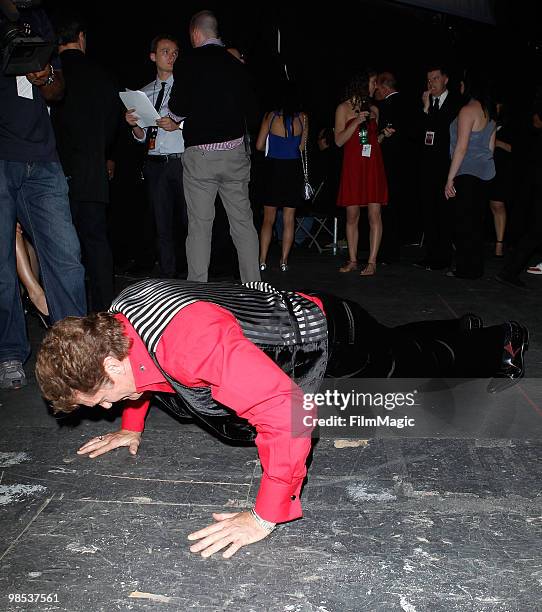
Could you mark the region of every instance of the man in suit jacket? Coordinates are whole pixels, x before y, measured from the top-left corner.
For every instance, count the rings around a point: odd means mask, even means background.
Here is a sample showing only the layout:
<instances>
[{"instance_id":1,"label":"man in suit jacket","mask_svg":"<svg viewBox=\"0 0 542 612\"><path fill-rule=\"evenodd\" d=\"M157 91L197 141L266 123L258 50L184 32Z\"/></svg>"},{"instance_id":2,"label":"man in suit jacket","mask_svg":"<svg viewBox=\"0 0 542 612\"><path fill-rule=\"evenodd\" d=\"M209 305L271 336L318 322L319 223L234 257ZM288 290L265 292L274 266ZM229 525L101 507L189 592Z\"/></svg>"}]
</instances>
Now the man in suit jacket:
<instances>
[{"instance_id":1,"label":"man in suit jacket","mask_svg":"<svg viewBox=\"0 0 542 612\"><path fill-rule=\"evenodd\" d=\"M389 191L389 197L388 206L383 208L383 239L380 251L381 259L388 263L399 260L401 243L405 237L405 229L409 224L408 198L410 194L407 186L409 173L408 168L408 114L405 108L403 99L397 88L397 82L395 76L390 72L383 72L378 75L375 95L380 113L379 120L380 134L379 139L381 145Z\"/></svg>"},{"instance_id":2,"label":"man in suit jacket","mask_svg":"<svg viewBox=\"0 0 542 612\"><path fill-rule=\"evenodd\" d=\"M207 282L211 248L211 236L215 210L215 199L218 191L228 217L231 235L238 254L241 280L245 282L260 280L258 237L254 226L248 191L250 172L250 157L244 145L244 137L256 106L244 65L228 52L219 37L216 17L209 11L202 11L191 17L190 34L194 51L175 65L174 82L169 101L169 110L180 118L185 117L183 128L185 147L183 158L184 188L188 217L188 234L186 245L189 281Z\"/></svg>"},{"instance_id":3,"label":"man in suit jacket","mask_svg":"<svg viewBox=\"0 0 542 612\"><path fill-rule=\"evenodd\" d=\"M457 115L461 106L461 97L447 90L448 74L442 66L434 66L427 73L427 89L423 94L423 111L419 136L422 140L422 147L420 169L420 191L426 257L414 265L430 270L441 270L450 266L452 254L451 217L449 210L450 205L444 197L444 188L450 163L449 150L450 140L449 129L451 123Z\"/></svg>"},{"instance_id":4,"label":"man in suit jacket","mask_svg":"<svg viewBox=\"0 0 542 612\"><path fill-rule=\"evenodd\" d=\"M109 181L113 172L111 150L116 134L120 116L120 107L116 83L104 70L86 57L86 41L85 26L77 20L68 18L57 23L57 33L60 57L66 85L66 93L64 99L52 108L51 114L61 163L68 181L71 212L81 245L83 261L89 281L90 309L97 312L106 308L114 296L112 255L107 235L107 223L106 208L109 201Z\"/></svg>"}]
</instances>

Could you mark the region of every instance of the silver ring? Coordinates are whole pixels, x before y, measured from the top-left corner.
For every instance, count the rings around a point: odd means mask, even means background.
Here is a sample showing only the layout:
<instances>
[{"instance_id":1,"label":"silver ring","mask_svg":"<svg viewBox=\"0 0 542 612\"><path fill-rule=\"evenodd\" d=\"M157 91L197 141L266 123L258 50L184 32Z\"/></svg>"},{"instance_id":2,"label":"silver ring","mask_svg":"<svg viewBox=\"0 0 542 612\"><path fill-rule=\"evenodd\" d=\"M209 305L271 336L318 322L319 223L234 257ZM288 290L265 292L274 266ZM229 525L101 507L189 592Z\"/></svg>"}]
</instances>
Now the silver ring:
<instances>
[{"instance_id":1,"label":"silver ring","mask_svg":"<svg viewBox=\"0 0 542 612\"><path fill-rule=\"evenodd\" d=\"M104 438L103 436L98 436L98 440L102 441Z\"/></svg>"}]
</instances>

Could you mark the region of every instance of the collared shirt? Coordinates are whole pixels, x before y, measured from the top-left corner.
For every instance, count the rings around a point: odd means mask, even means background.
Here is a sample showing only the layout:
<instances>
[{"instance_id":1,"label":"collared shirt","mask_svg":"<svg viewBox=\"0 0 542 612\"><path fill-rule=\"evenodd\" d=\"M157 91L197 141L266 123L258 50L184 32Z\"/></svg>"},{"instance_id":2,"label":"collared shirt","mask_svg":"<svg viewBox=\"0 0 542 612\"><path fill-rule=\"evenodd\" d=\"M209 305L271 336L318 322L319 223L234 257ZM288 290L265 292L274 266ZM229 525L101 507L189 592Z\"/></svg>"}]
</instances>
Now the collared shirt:
<instances>
[{"instance_id":1,"label":"collared shirt","mask_svg":"<svg viewBox=\"0 0 542 612\"><path fill-rule=\"evenodd\" d=\"M287 375L262 351L245 337L238 322L232 314L219 306L206 302L195 302L181 310L167 326L157 346L156 357L162 368L175 380L188 387L209 387L213 398L249 421L257 430L256 443L263 471L254 509L263 519L274 522L290 521L302 515L299 495L306 472L305 462L311 447L311 436L296 437L292 436L292 396L300 390ZM132 341L129 357L138 393L157 391L175 393L155 365L141 339L124 316L117 313L116 318L124 324L126 333ZM138 400L127 402L122 415L122 428L134 431L142 431L150 400L148 393ZM321 306L321 302L316 298L305 296Z\"/></svg>"},{"instance_id":2,"label":"collared shirt","mask_svg":"<svg viewBox=\"0 0 542 612\"><path fill-rule=\"evenodd\" d=\"M159 127L156 139L155 149L149 151L149 155L166 155L174 153L183 153L185 149L182 130L167 131ZM175 78L171 74L166 81L164 96L159 113L161 117L172 116L174 120L181 119L170 113L168 105L171 89ZM161 88L161 82L158 78L141 89L147 96L154 106ZM134 138L140 142L144 143L146 139L146 133L148 128L143 128L145 134L143 138L139 139L134 134Z\"/></svg>"},{"instance_id":3,"label":"collared shirt","mask_svg":"<svg viewBox=\"0 0 542 612\"><path fill-rule=\"evenodd\" d=\"M431 104L431 108L434 104L436 99L440 100L439 101L439 109L441 108L448 95L448 90L446 89L441 95L436 97L432 97Z\"/></svg>"}]
</instances>

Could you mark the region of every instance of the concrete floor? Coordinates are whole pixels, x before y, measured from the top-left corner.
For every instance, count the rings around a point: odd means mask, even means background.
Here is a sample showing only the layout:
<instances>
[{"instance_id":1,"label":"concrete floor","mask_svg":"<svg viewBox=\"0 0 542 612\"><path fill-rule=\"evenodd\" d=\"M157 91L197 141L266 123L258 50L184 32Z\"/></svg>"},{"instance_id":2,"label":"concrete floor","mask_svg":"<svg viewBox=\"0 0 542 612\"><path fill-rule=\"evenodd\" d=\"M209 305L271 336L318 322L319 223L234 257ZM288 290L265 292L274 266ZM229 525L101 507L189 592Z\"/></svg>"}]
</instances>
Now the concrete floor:
<instances>
[{"instance_id":1,"label":"concrete floor","mask_svg":"<svg viewBox=\"0 0 542 612\"><path fill-rule=\"evenodd\" d=\"M300 249L292 254L290 272L281 275L276 252L265 280L283 288L318 288L358 300L382 322L392 325L422 318L445 318L470 311L480 314L488 325L514 318L530 326L531 347L527 357L529 379L515 387L494 417L495 437L446 436L421 438L380 438L349 440L348 445L330 436L317 443L303 500L305 519L281 527L264 541L243 549L227 562L219 556L205 560L188 552L186 534L208 524L211 511L251 507L261 472L254 447L228 447L191 424L181 424L157 407L150 412L140 453L134 459L123 449L92 461L74 453L86 438L117 428L114 414L88 413L81 419L55 420L41 402L29 363L30 385L21 391L0 394L0 610L59 610L74 611L157 610L323 612L370 611L438 612L542 610L542 433L542 337L542 277L524 278L531 291L521 295L490 280L498 265L489 259L486 279L468 282L413 268L408 263L420 256L413 249L402 264L379 268L373 279L336 273L342 257ZM9 594L52 594L50 603L10 602ZM514 415L524 417L521 427L512 427L506 416L506 400L514 404ZM35 347L43 334L32 319L28 327Z\"/></svg>"}]
</instances>

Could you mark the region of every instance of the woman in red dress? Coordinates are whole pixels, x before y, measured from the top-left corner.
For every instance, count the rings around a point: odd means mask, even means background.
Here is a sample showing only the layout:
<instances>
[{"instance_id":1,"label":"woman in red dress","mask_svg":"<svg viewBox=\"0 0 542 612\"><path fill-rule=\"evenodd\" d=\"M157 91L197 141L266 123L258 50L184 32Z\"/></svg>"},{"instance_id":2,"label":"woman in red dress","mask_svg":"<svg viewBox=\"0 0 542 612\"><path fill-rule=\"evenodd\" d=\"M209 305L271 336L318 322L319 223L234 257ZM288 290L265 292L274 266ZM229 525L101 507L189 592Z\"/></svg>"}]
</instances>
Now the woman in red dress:
<instances>
[{"instance_id":1,"label":"woman in red dress","mask_svg":"<svg viewBox=\"0 0 542 612\"><path fill-rule=\"evenodd\" d=\"M353 77L347 88L344 101L337 107L335 117L335 143L340 147L344 146L343 164L337 201L337 205L346 207L346 234L350 261L340 268L340 272L351 272L358 268L357 255L359 233L358 228L361 207L367 207L370 230L370 250L368 262L361 272L362 276L374 275L376 271L376 262L382 236L381 206L387 204L388 190L378 133L378 109L370 103L376 84L376 73L368 72Z\"/></svg>"}]
</instances>

